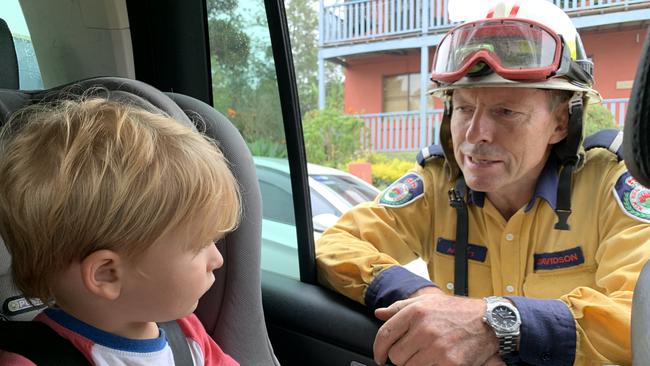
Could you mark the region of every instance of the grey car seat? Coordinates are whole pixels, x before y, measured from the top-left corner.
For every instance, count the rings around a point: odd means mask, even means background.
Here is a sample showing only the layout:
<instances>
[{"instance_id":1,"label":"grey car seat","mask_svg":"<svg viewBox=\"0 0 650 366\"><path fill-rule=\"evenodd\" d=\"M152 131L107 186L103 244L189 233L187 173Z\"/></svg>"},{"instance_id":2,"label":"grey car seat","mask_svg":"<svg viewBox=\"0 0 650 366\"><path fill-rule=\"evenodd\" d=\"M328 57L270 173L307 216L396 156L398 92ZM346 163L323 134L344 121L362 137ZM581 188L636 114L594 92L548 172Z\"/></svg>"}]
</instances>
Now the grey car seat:
<instances>
[{"instance_id":1,"label":"grey car seat","mask_svg":"<svg viewBox=\"0 0 650 366\"><path fill-rule=\"evenodd\" d=\"M261 300L260 260L261 244L261 197L251 154L239 132L225 117L203 102L180 94L166 94L144 83L134 80L112 77L94 78L47 90L37 91L18 91L18 73L14 47L1 47L12 40L5 23L0 21L0 101L0 125L4 124L15 111L27 105L83 93L93 88L98 93L109 94L111 98L124 99L149 109L160 110L183 123L194 125L200 130L216 140L231 165L232 170L241 187L243 202L243 219L237 230L226 236L219 246L226 264L217 271L215 284L200 300L196 313L208 332L224 350L243 365L278 365L267 334ZM0 243L0 314L9 321L32 319L40 309L26 306L21 310L15 305L26 301L15 301L23 297L11 286L10 261L4 243ZM12 73L16 77L5 77L5 72Z\"/></svg>"},{"instance_id":2,"label":"grey car seat","mask_svg":"<svg viewBox=\"0 0 650 366\"><path fill-rule=\"evenodd\" d=\"M278 365L267 335L261 301L260 262L261 228L261 199L252 157L241 135L227 119L208 105L193 98L178 94L167 95L148 85L134 80L106 77L85 80L66 86L44 91L28 92L13 90L0 90L0 124L6 122L13 112L29 104L83 93L98 86L97 93L109 93L111 98L125 99L149 109L159 109L183 123L192 124L194 120L199 124L198 128L216 140L228 160L241 188L244 206L242 223L237 230L227 236L220 248L226 264L216 273L216 282L200 301L196 313L208 332L224 350L244 365ZM20 296L13 293L1 295L3 299Z\"/></svg>"}]
</instances>

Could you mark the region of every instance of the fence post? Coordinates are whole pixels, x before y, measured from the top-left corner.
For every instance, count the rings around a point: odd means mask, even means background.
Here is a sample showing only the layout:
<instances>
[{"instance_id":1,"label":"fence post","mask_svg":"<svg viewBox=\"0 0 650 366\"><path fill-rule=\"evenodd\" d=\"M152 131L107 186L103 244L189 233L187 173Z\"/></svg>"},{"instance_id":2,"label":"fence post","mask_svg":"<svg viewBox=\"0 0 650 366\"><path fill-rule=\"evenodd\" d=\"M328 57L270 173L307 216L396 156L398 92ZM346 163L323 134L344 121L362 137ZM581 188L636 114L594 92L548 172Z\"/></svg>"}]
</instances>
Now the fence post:
<instances>
[{"instance_id":1,"label":"fence post","mask_svg":"<svg viewBox=\"0 0 650 366\"><path fill-rule=\"evenodd\" d=\"M427 133L426 128L426 123L423 123L426 121L427 105L427 101L428 71L429 53L428 46L421 46L421 58L420 81L420 131L420 143L418 148L426 147L426 137Z\"/></svg>"}]
</instances>

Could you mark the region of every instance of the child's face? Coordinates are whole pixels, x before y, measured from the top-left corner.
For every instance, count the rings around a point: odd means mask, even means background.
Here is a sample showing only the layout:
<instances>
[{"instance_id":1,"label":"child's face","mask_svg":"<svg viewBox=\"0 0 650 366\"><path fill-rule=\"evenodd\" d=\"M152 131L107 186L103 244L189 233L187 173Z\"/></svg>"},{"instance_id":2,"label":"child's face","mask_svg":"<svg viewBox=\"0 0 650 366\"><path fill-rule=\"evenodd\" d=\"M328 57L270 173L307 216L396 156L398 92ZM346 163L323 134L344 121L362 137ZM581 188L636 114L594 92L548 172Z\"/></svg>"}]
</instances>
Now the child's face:
<instances>
[{"instance_id":1,"label":"child's face","mask_svg":"<svg viewBox=\"0 0 650 366\"><path fill-rule=\"evenodd\" d=\"M166 321L180 318L189 314L195 310L199 298L210 288L214 281L213 271L223 266L223 258L214 244L210 243L198 251L186 249L188 240L192 240L195 229L190 225L172 231L160 239L146 251L136 264L127 269L122 293L126 298L133 299L134 321Z\"/></svg>"}]
</instances>

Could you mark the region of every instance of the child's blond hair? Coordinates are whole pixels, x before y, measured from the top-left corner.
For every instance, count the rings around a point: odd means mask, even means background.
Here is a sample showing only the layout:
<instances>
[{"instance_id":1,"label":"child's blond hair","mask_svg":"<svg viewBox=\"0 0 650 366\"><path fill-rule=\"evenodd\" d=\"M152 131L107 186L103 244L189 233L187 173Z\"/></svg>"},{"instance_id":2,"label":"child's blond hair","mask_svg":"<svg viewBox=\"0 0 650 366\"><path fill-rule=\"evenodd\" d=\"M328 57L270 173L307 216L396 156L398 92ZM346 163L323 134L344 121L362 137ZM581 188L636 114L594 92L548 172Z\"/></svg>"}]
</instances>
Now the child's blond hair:
<instances>
[{"instance_id":1,"label":"child's blond hair","mask_svg":"<svg viewBox=\"0 0 650 366\"><path fill-rule=\"evenodd\" d=\"M0 234L4 239L12 257L13 278L17 286L26 296L48 301L52 299L50 288L51 279L71 264L100 249L109 249L135 259L164 234L175 227L198 222L203 229L183 244L189 250L198 250L236 227L241 213L241 201L237 184L223 155L213 141L168 116L152 113L135 106L96 97L62 101L57 104L29 108L17 114L2 130L2 144L0 148Z\"/></svg>"}]
</instances>

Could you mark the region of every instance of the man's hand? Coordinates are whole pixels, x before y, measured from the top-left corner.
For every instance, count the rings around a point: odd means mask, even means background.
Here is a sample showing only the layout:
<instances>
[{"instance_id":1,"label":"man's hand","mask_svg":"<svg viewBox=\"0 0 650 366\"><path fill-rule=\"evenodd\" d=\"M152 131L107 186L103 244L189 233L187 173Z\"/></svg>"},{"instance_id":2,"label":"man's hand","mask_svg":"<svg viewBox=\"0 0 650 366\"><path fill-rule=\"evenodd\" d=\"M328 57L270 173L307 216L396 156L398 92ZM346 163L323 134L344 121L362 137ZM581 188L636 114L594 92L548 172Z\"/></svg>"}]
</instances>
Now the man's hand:
<instances>
[{"instance_id":1,"label":"man's hand","mask_svg":"<svg viewBox=\"0 0 650 366\"><path fill-rule=\"evenodd\" d=\"M387 322L378 331L374 344L374 359L379 364L384 364L388 358L397 365L415 366L420 365L502 365L503 363L498 355L498 341L494 332L482 319L485 313L486 305L484 299L474 299L450 296L435 287L422 288L409 299L396 302L389 307L376 309L375 313L376 317Z\"/></svg>"}]
</instances>

